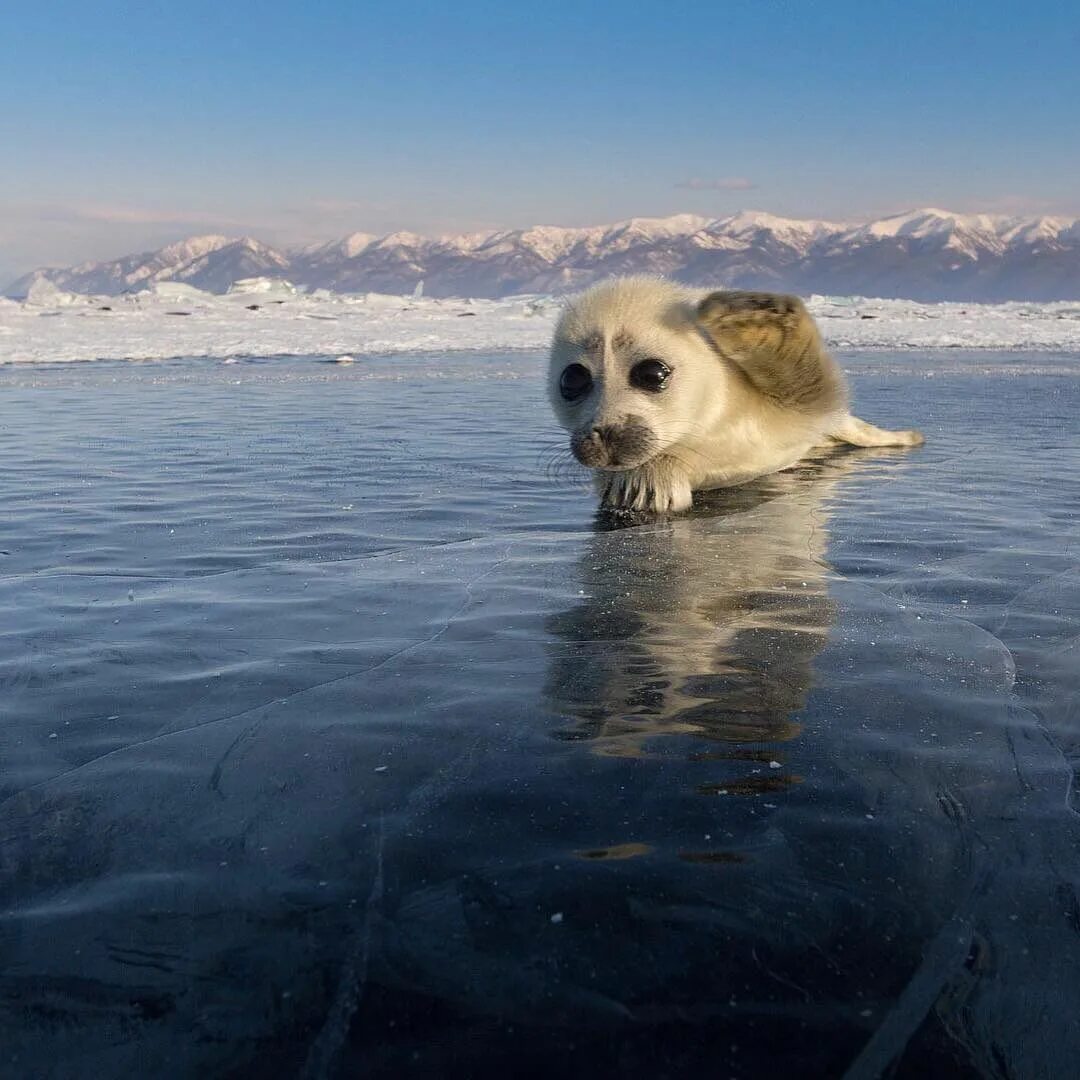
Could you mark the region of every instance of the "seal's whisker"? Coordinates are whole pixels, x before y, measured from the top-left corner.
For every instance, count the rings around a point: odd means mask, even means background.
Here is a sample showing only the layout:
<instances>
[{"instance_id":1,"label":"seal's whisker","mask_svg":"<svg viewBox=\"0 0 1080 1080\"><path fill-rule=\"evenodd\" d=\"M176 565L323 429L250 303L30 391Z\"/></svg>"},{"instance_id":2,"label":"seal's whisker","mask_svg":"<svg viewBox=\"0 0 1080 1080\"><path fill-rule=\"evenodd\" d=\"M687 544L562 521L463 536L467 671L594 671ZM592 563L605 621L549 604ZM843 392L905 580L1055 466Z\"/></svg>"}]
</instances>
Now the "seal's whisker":
<instances>
[{"instance_id":1,"label":"seal's whisker","mask_svg":"<svg viewBox=\"0 0 1080 1080\"><path fill-rule=\"evenodd\" d=\"M585 481L589 471L574 458L568 447L564 445L543 452L543 470L545 478L552 483L563 484L569 484L575 481Z\"/></svg>"}]
</instances>

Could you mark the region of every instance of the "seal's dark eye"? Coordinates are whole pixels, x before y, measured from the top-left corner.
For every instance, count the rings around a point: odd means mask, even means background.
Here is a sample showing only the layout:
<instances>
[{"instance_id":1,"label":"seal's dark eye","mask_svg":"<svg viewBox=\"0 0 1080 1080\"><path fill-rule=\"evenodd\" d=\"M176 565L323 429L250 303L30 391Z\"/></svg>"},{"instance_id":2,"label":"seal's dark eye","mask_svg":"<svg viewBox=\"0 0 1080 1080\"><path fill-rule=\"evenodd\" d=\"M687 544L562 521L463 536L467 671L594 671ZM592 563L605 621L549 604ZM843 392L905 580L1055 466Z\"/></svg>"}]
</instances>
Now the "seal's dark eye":
<instances>
[{"instance_id":1,"label":"seal's dark eye","mask_svg":"<svg viewBox=\"0 0 1080 1080\"><path fill-rule=\"evenodd\" d=\"M633 366L630 372L630 383L636 388L655 393L663 390L672 373L671 369L661 361L656 359L646 359Z\"/></svg>"},{"instance_id":2,"label":"seal's dark eye","mask_svg":"<svg viewBox=\"0 0 1080 1080\"><path fill-rule=\"evenodd\" d=\"M593 380L590 372L585 366L575 363L565 368L560 377L559 389L563 398L568 401L575 401L586 395L592 387Z\"/></svg>"}]
</instances>

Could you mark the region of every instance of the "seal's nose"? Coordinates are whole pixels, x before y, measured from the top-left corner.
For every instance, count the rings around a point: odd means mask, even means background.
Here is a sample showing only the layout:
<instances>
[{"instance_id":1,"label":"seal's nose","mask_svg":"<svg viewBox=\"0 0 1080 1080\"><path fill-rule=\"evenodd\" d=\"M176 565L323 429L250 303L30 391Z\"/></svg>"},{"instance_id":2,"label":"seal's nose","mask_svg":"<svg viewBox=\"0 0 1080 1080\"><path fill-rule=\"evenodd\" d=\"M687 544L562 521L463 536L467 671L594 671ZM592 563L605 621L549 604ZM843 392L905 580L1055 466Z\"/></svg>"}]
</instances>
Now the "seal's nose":
<instances>
[{"instance_id":1,"label":"seal's nose","mask_svg":"<svg viewBox=\"0 0 1080 1080\"><path fill-rule=\"evenodd\" d=\"M574 454L580 462L588 467L599 468L608 464L610 454L609 449L617 431L612 425L597 425L571 439L571 447Z\"/></svg>"}]
</instances>

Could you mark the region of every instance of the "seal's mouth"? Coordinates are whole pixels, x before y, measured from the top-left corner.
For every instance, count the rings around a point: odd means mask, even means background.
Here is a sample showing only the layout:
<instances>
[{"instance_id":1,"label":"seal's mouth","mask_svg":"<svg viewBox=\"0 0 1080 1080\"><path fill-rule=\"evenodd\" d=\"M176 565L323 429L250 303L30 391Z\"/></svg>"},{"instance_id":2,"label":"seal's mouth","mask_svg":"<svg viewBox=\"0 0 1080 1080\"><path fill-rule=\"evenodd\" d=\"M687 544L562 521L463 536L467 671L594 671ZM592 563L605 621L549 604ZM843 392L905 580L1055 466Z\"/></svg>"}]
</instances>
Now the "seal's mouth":
<instances>
[{"instance_id":1,"label":"seal's mouth","mask_svg":"<svg viewBox=\"0 0 1080 1080\"><path fill-rule=\"evenodd\" d=\"M608 471L624 471L641 466L657 454L659 448L657 436L640 418L632 416L617 424L595 426L572 434L570 442L571 450L575 458L586 467Z\"/></svg>"}]
</instances>

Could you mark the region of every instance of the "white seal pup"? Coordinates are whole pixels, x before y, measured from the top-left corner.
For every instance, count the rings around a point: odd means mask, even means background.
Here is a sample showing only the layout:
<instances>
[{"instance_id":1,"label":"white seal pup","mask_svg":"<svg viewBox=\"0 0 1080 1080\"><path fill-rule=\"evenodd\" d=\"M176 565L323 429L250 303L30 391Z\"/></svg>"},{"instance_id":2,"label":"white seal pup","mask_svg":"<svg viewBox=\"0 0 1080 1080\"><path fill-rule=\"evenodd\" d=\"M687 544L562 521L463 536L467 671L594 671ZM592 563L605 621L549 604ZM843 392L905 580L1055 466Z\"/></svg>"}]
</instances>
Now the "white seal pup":
<instances>
[{"instance_id":1,"label":"white seal pup","mask_svg":"<svg viewBox=\"0 0 1080 1080\"><path fill-rule=\"evenodd\" d=\"M596 471L597 488L604 508L662 513L688 509L694 490L731 486L794 465L813 447L835 441L860 446L918 446L924 439L917 431L885 431L850 415L844 374L824 347L813 320L798 297L763 292L694 290L658 278L626 277L600 283L571 300L557 324L550 354L549 395L560 423L569 432L571 451L580 463Z\"/></svg>"}]
</instances>

